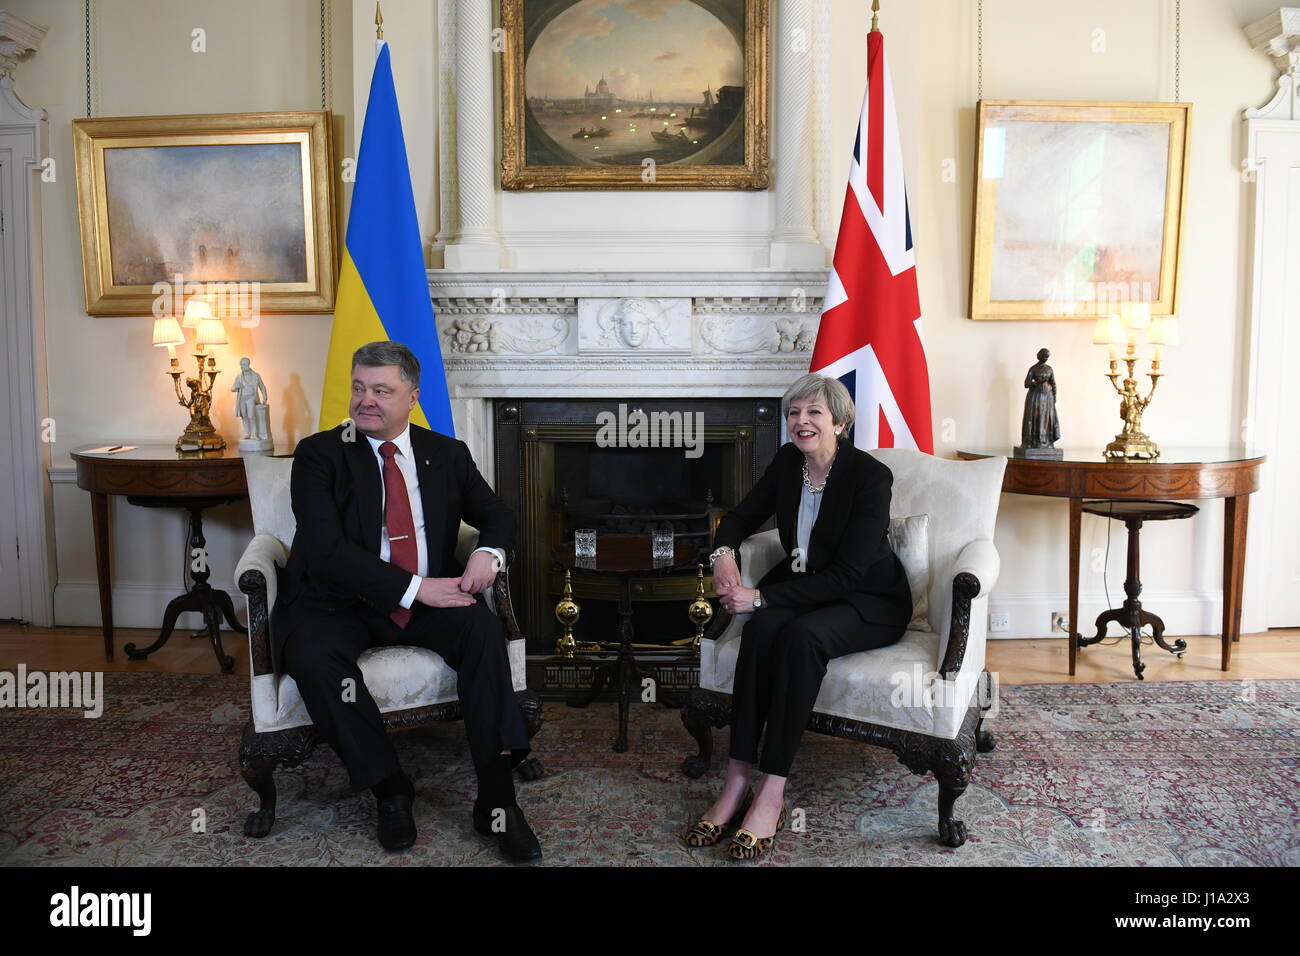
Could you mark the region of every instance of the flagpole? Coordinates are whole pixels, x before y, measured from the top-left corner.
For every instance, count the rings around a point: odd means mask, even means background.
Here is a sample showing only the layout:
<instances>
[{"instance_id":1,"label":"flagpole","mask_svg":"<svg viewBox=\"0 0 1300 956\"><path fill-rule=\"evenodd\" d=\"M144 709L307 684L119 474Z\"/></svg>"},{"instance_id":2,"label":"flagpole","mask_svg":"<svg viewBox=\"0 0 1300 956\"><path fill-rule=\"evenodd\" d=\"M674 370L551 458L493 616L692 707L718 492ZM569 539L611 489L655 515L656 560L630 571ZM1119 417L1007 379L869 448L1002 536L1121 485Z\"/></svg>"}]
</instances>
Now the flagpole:
<instances>
[{"instance_id":1,"label":"flagpole","mask_svg":"<svg viewBox=\"0 0 1300 956\"><path fill-rule=\"evenodd\" d=\"M879 33L878 20L878 15L880 7L879 0L873 0L872 5L872 20L870 32L875 33Z\"/></svg>"}]
</instances>

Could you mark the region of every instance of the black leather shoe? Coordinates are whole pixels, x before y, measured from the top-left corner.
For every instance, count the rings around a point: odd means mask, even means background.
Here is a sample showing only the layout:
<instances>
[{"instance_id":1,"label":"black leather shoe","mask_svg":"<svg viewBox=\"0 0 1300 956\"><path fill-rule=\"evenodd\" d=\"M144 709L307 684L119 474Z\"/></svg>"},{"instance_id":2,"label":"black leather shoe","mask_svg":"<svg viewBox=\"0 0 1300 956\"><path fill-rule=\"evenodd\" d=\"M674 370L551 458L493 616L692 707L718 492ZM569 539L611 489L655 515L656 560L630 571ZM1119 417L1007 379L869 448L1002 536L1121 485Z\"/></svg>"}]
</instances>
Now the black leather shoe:
<instances>
[{"instance_id":1,"label":"black leather shoe","mask_svg":"<svg viewBox=\"0 0 1300 956\"><path fill-rule=\"evenodd\" d=\"M542 859L542 853L539 842L518 806L514 805L504 808L504 830L496 833L492 827L493 819L492 814L482 811L476 803L473 810L473 822L475 830L483 836L496 838L500 849L506 857L517 862L530 862Z\"/></svg>"},{"instance_id":2,"label":"black leather shoe","mask_svg":"<svg viewBox=\"0 0 1300 956\"><path fill-rule=\"evenodd\" d=\"M378 816L378 839L382 846L389 851L401 851L409 848L414 844L416 837L416 829L412 812L412 798L404 794L396 794L377 800Z\"/></svg>"}]
</instances>

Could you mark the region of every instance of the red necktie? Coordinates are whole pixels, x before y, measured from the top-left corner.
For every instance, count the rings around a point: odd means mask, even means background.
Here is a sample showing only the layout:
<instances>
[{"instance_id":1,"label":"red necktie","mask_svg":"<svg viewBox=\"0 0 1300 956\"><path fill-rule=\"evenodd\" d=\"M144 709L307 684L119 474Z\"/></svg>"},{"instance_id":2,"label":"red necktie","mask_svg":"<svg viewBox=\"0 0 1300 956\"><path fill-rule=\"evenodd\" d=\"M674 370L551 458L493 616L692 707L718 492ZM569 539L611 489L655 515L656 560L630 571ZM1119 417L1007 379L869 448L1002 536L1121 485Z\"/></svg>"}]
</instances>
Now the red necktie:
<instances>
[{"instance_id":1,"label":"red necktie","mask_svg":"<svg viewBox=\"0 0 1300 956\"><path fill-rule=\"evenodd\" d=\"M393 441L385 441L380 445L379 450L384 459L383 476L385 490L385 524L389 538L390 562L413 574L418 573L418 551L408 492L404 477L394 458L398 449ZM389 616L400 628L404 628L411 617L411 609L398 606Z\"/></svg>"}]
</instances>

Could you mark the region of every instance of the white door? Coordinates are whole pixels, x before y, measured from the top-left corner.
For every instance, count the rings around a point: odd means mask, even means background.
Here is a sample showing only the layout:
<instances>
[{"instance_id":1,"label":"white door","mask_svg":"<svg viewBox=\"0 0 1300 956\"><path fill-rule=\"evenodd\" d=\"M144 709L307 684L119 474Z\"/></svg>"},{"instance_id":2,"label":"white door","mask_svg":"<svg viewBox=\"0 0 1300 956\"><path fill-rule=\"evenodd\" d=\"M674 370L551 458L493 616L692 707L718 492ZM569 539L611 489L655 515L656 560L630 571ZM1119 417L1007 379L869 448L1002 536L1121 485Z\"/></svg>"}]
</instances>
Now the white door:
<instances>
[{"instance_id":1,"label":"white door","mask_svg":"<svg viewBox=\"0 0 1300 956\"><path fill-rule=\"evenodd\" d=\"M9 362L0 361L0 423L0 619L23 617L19 570L18 491L21 482L20 463L22 459L14 443L18 439L10 411L19 405L15 382L10 380ZM0 346L10 355L15 354L19 339L17 324L20 320L17 310L14 238L13 158L11 149L0 147Z\"/></svg>"},{"instance_id":2,"label":"white door","mask_svg":"<svg viewBox=\"0 0 1300 956\"><path fill-rule=\"evenodd\" d=\"M1251 217L1253 229L1250 290L1249 365L1243 439L1268 457L1261 471L1259 489L1251 498L1248 532L1243 630L1300 626L1300 401L1296 397L1296 371L1300 366L1300 193L1300 97L1294 96L1291 78L1281 78L1273 101L1245 114L1247 166L1255 171Z\"/></svg>"},{"instance_id":3,"label":"white door","mask_svg":"<svg viewBox=\"0 0 1300 956\"><path fill-rule=\"evenodd\" d=\"M1267 627L1300 627L1300 400L1295 396L1295 375L1300 366L1300 328L1300 240L1300 133L1284 134L1275 134L1276 148L1269 152L1270 175L1282 180L1280 194L1268 196L1269 213L1285 225L1279 240L1283 241L1285 266L1279 279L1284 288L1281 296L1280 365L1288 379L1281 392L1284 400L1277 416L1279 426L1267 449L1272 465L1274 516L1268 560L1270 566Z\"/></svg>"}]
</instances>

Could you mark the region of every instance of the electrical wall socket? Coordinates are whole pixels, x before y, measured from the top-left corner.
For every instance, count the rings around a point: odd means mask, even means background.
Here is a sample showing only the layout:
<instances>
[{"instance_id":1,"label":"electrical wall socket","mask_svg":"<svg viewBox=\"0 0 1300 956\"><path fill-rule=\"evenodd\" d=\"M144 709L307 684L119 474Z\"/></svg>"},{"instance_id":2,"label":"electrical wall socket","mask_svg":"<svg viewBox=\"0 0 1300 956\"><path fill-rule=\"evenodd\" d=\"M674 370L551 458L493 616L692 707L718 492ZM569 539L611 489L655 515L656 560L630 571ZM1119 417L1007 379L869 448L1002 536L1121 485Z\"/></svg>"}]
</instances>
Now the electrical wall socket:
<instances>
[{"instance_id":1,"label":"electrical wall socket","mask_svg":"<svg viewBox=\"0 0 1300 956\"><path fill-rule=\"evenodd\" d=\"M1054 631L1067 632L1068 614L1064 611L1053 611L1051 617L1051 629Z\"/></svg>"},{"instance_id":2,"label":"electrical wall socket","mask_svg":"<svg viewBox=\"0 0 1300 956\"><path fill-rule=\"evenodd\" d=\"M1006 612L990 612L989 617L989 631L993 633L1004 633L1009 631L1009 614Z\"/></svg>"}]
</instances>

